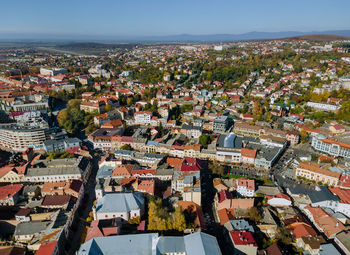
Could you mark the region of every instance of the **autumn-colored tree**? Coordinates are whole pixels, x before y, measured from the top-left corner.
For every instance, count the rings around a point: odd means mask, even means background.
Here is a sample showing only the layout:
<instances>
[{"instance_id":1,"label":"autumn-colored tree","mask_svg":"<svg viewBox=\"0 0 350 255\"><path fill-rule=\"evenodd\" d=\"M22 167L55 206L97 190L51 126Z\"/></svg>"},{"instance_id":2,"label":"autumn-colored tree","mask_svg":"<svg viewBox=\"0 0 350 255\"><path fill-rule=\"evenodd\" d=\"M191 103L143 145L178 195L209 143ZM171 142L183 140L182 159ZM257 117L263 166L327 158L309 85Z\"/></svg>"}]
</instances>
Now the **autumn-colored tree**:
<instances>
[{"instance_id":1,"label":"autumn-colored tree","mask_svg":"<svg viewBox=\"0 0 350 255\"><path fill-rule=\"evenodd\" d=\"M128 222L129 224L133 224L137 225L140 224L141 220L139 216L131 218L130 218Z\"/></svg>"},{"instance_id":2,"label":"autumn-colored tree","mask_svg":"<svg viewBox=\"0 0 350 255\"><path fill-rule=\"evenodd\" d=\"M184 213L180 207L176 207L175 210L174 214L172 216L172 229L175 229L181 232L185 230L186 228L186 222Z\"/></svg>"},{"instance_id":3,"label":"autumn-colored tree","mask_svg":"<svg viewBox=\"0 0 350 255\"><path fill-rule=\"evenodd\" d=\"M260 222L262 218L259 211L256 207L251 207L253 208L250 208L248 212L248 216L250 220L256 222Z\"/></svg>"},{"instance_id":4,"label":"autumn-colored tree","mask_svg":"<svg viewBox=\"0 0 350 255\"><path fill-rule=\"evenodd\" d=\"M303 130L301 130L300 133L300 139L301 143L305 143L307 142L309 137L307 131Z\"/></svg>"},{"instance_id":5,"label":"autumn-colored tree","mask_svg":"<svg viewBox=\"0 0 350 255\"><path fill-rule=\"evenodd\" d=\"M225 169L223 165L213 162L214 163L209 163L208 169L209 168L212 172L213 174L224 175L225 173Z\"/></svg>"},{"instance_id":6,"label":"autumn-colored tree","mask_svg":"<svg viewBox=\"0 0 350 255\"><path fill-rule=\"evenodd\" d=\"M175 212L168 212L166 208L162 204L162 200L153 201L155 200L149 200L148 221L148 230L164 231L169 230L176 230L181 232L186 229L186 222L184 213L180 207L175 208Z\"/></svg>"},{"instance_id":7,"label":"autumn-colored tree","mask_svg":"<svg viewBox=\"0 0 350 255\"><path fill-rule=\"evenodd\" d=\"M126 102L129 107L133 102L133 98L132 97L128 97Z\"/></svg>"},{"instance_id":8,"label":"autumn-colored tree","mask_svg":"<svg viewBox=\"0 0 350 255\"><path fill-rule=\"evenodd\" d=\"M261 105L258 101L256 101L254 102L253 111L253 115L255 119L260 119L262 117L263 113L263 109Z\"/></svg>"}]
</instances>

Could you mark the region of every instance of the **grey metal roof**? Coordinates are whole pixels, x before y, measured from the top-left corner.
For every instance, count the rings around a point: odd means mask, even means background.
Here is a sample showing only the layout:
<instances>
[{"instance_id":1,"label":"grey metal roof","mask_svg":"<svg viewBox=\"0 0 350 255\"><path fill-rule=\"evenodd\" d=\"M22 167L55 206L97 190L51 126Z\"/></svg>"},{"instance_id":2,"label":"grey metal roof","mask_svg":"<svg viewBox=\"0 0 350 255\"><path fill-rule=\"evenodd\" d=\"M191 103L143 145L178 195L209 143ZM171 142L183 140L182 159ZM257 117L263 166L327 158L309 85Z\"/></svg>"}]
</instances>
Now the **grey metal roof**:
<instances>
[{"instance_id":1,"label":"grey metal roof","mask_svg":"<svg viewBox=\"0 0 350 255\"><path fill-rule=\"evenodd\" d=\"M173 169L168 168L170 169L162 168L158 168L156 171L156 175L172 175L173 173Z\"/></svg>"},{"instance_id":2,"label":"grey metal roof","mask_svg":"<svg viewBox=\"0 0 350 255\"><path fill-rule=\"evenodd\" d=\"M303 194L308 195L312 203L317 203L323 201L335 201L337 202L341 200L335 195L326 187L323 186L319 187L319 191L312 189L305 189L300 187L294 186L296 187L293 186L289 187L289 191L293 194Z\"/></svg>"},{"instance_id":3,"label":"grey metal roof","mask_svg":"<svg viewBox=\"0 0 350 255\"><path fill-rule=\"evenodd\" d=\"M278 187L274 186L261 186L263 185L259 186L257 191L256 192L256 193L260 193L264 195L276 195L280 193L280 191Z\"/></svg>"},{"instance_id":4,"label":"grey metal roof","mask_svg":"<svg viewBox=\"0 0 350 255\"><path fill-rule=\"evenodd\" d=\"M230 135L220 135L217 143L217 147L225 148L240 149L242 148L242 138L237 136L233 133L228 134Z\"/></svg>"},{"instance_id":5,"label":"grey metal roof","mask_svg":"<svg viewBox=\"0 0 350 255\"><path fill-rule=\"evenodd\" d=\"M232 230L236 231L240 231L243 230L248 231L253 233L254 231L253 227L249 224L249 222L243 219L238 219L240 220L230 220L230 223L232 227Z\"/></svg>"},{"instance_id":6,"label":"grey metal roof","mask_svg":"<svg viewBox=\"0 0 350 255\"><path fill-rule=\"evenodd\" d=\"M341 255L341 254L335 247L332 243L329 243L325 244L321 244L320 247L321 249L319 251L319 255Z\"/></svg>"},{"instance_id":7,"label":"grey metal roof","mask_svg":"<svg viewBox=\"0 0 350 255\"><path fill-rule=\"evenodd\" d=\"M30 235L39 233L45 230L48 225L48 222L22 222L24 223L19 223L16 227L16 229L14 235Z\"/></svg>"},{"instance_id":8,"label":"grey metal roof","mask_svg":"<svg viewBox=\"0 0 350 255\"><path fill-rule=\"evenodd\" d=\"M96 208L96 212L108 213L113 212L129 212L132 210L136 210L141 209L144 203L144 198L142 193L106 193L102 198L97 200Z\"/></svg>"},{"instance_id":9,"label":"grey metal roof","mask_svg":"<svg viewBox=\"0 0 350 255\"><path fill-rule=\"evenodd\" d=\"M98 255L102 254L109 255L126 255L124 254L133 255L156 255L156 248L154 244L157 241L158 235L157 233L151 233L149 234L121 235L117 236L100 237L94 238L90 240L82 245L77 253L79 255Z\"/></svg>"},{"instance_id":10,"label":"grey metal roof","mask_svg":"<svg viewBox=\"0 0 350 255\"><path fill-rule=\"evenodd\" d=\"M189 235L185 236L184 238L186 250L186 255L221 255L221 251L217 242L216 238L210 235L206 234L202 232L196 232L196 233Z\"/></svg>"},{"instance_id":11,"label":"grey metal roof","mask_svg":"<svg viewBox=\"0 0 350 255\"><path fill-rule=\"evenodd\" d=\"M73 174L71 175L81 174L81 172L80 168L76 167L52 167L50 168L28 168L26 175L28 177L42 176L55 175L68 175Z\"/></svg>"},{"instance_id":12,"label":"grey metal roof","mask_svg":"<svg viewBox=\"0 0 350 255\"><path fill-rule=\"evenodd\" d=\"M184 237L180 236L161 236L159 239L157 246L158 250L161 254L172 253L182 253L186 252L185 244L184 241Z\"/></svg>"},{"instance_id":13,"label":"grey metal roof","mask_svg":"<svg viewBox=\"0 0 350 255\"><path fill-rule=\"evenodd\" d=\"M175 237L159 237L158 233L139 234L131 235L124 235L101 237L97 237L90 240L82 245L77 253L79 255L123 255L127 254L130 255L158 255L166 253L184 253L187 255L221 255L221 252L215 237L209 235L201 232L198 232L190 235Z\"/></svg>"}]
</instances>

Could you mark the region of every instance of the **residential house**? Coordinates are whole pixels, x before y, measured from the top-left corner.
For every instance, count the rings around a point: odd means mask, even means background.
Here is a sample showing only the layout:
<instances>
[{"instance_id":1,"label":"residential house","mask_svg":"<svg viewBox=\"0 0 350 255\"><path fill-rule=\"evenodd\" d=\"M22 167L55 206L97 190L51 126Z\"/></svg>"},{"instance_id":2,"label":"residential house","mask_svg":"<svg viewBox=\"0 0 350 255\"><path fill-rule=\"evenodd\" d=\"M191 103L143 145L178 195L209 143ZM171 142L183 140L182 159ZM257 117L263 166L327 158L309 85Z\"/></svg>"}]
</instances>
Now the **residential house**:
<instances>
[{"instance_id":1,"label":"residential house","mask_svg":"<svg viewBox=\"0 0 350 255\"><path fill-rule=\"evenodd\" d=\"M23 187L23 185L21 184L10 184L8 185L7 185L0 187L0 205L5 206L13 206L17 203L19 195Z\"/></svg>"},{"instance_id":2,"label":"residential house","mask_svg":"<svg viewBox=\"0 0 350 255\"><path fill-rule=\"evenodd\" d=\"M255 187L255 183L254 179L238 178L240 179L236 179L236 191L240 196L245 197L254 197Z\"/></svg>"},{"instance_id":3,"label":"residential house","mask_svg":"<svg viewBox=\"0 0 350 255\"><path fill-rule=\"evenodd\" d=\"M304 208L304 212L313 223L319 231L324 233L328 239L334 239L335 235L339 233L346 229L344 225L337 219L331 216L323 209L319 207L312 207L309 205Z\"/></svg>"}]
</instances>

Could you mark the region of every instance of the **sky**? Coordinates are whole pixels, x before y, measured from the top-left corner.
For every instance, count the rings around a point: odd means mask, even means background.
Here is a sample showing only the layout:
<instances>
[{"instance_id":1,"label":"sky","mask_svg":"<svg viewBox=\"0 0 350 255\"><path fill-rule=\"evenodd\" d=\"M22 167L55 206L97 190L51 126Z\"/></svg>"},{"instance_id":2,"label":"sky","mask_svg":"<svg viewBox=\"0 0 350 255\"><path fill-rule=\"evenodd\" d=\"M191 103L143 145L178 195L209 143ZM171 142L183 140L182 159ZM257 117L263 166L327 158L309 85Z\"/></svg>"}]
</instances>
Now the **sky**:
<instances>
[{"instance_id":1,"label":"sky","mask_svg":"<svg viewBox=\"0 0 350 255\"><path fill-rule=\"evenodd\" d=\"M46 34L79 35L134 36L140 36L190 34L237 34L255 31L264 32L297 31L307 32L311 31L340 30L350 29L350 0L294 0L290 1L280 0L160 0L64 0L57 1L42 0L12 0L2 2L0 6L0 34Z\"/></svg>"}]
</instances>

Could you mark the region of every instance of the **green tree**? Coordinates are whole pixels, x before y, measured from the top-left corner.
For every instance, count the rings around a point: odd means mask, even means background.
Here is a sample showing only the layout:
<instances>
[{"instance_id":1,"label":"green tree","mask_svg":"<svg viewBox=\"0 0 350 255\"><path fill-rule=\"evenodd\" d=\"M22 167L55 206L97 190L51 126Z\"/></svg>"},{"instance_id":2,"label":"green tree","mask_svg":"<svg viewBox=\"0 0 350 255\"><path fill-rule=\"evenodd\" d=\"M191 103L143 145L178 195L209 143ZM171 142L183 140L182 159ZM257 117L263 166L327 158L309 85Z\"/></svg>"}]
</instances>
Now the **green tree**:
<instances>
[{"instance_id":1,"label":"green tree","mask_svg":"<svg viewBox=\"0 0 350 255\"><path fill-rule=\"evenodd\" d=\"M281 227L278 227L276 235L278 240L282 242L283 244L288 245L292 244L293 239L292 238L290 231L284 226L279 226Z\"/></svg>"},{"instance_id":2,"label":"green tree","mask_svg":"<svg viewBox=\"0 0 350 255\"><path fill-rule=\"evenodd\" d=\"M201 145L205 148L207 148L208 144L210 144L211 140L210 136L206 134L202 134L199 138L199 141Z\"/></svg>"}]
</instances>

